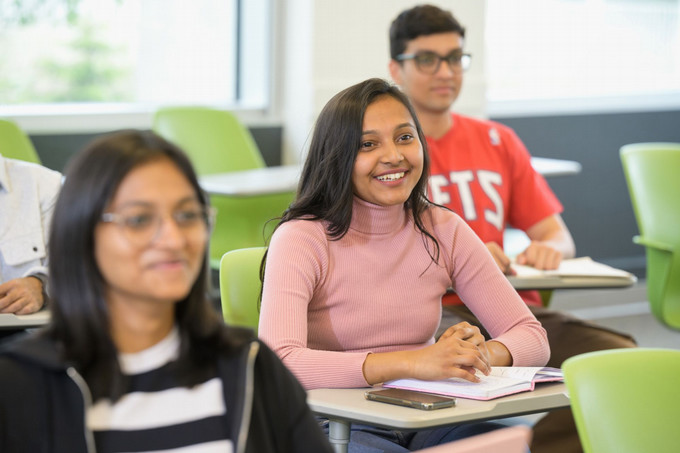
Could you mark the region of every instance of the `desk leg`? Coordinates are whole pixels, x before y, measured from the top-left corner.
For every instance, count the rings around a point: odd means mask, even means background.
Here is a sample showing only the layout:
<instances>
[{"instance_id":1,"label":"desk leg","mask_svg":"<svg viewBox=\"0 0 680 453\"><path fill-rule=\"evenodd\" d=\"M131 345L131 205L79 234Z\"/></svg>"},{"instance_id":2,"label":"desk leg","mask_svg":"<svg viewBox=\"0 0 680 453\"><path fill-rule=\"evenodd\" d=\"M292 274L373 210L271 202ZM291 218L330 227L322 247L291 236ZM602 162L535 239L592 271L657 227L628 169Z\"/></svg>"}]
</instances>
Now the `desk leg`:
<instances>
[{"instance_id":1,"label":"desk leg","mask_svg":"<svg viewBox=\"0 0 680 453\"><path fill-rule=\"evenodd\" d=\"M347 421L336 419L329 419L329 440L333 448L335 453L347 453L348 449L348 445L350 438L350 431L351 423Z\"/></svg>"}]
</instances>

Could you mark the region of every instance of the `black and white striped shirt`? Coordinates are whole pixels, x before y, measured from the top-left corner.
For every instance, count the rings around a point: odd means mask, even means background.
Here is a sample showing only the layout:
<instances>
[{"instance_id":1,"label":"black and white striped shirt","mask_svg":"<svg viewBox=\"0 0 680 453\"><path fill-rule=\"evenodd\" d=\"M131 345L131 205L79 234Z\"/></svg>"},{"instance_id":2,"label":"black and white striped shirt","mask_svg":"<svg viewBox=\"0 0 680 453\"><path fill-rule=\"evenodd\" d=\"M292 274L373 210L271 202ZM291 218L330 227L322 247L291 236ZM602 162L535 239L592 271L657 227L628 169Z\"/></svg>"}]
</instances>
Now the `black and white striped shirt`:
<instances>
[{"instance_id":1,"label":"black and white striped shirt","mask_svg":"<svg viewBox=\"0 0 680 453\"><path fill-rule=\"evenodd\" d=\"M97 399L87 414L87 427L93 432L98 453L164 452L181 453L221 453L233 451L233 446L228 433L222 383L215 372L200 383L190 388L180 386L178 377L169 364L178 357L180 343L178 331L175 327L169 336L154 346L138 353L119 355L121 369L130 379L129 387L123 396L113 404L109 398Z\"/></svg>"}]
</instances>

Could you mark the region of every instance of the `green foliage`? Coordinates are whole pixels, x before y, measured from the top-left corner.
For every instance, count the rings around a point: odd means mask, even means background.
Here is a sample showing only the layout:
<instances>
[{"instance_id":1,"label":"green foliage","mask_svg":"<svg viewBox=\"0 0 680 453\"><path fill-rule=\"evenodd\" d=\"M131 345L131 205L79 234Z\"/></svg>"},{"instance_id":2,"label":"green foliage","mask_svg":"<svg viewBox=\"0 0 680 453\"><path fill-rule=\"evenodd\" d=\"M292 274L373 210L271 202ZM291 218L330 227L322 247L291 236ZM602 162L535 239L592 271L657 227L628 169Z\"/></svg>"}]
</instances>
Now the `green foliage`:
<instances>
[{"instance_id":1,"label":"green foliage","mask_svg":"<svg viewBox=\"0 0 680 453\"><path fill-rule=\"evenodd\" d=\"M121 86L127 75L127 71L115 66L113 62L116 61L117 50L103 41L98 40L95 27L91 25L84 25L79 28L80 34L71 42L71 49L75 58L70 63L52 59L42 61L40 65L40 77L49 79L52 87L46 92L33 94L34 101L47 102L112 102L130 100Z\"/></svg>"},{"instance_id":2,"label":"green foliage","mask_svg":"<svg viewBox=\"0 0 680 453\"><path fill-rule=\"evenodd\" d=\"M68 22L59 25L60 30L68 30L72 38L66 42L56 38L64 33L50 34L43 39L52 40L46 52L40 50L41 42L35 39L35 34L26 35L22 28L30 29L45 23L46 17L51 17L46 10L60 6L76 15L79 0L33 0L29 1L13 0L0 0L0 13L6 18L9 5L15 8L15 31L20 37L29 36L27 40L8 39L12 31L0 28L0 103L7 104L57 103L64 102L118 102L132 100L129 88L130 70L120 64L125 61L124 49L110 45L101 35L102 26L87 22L84 16L71 16ZM30 65L12 63L17 55L31 58ZM27 11L31 5L44 9L42 13ZM6 46L12 42L23 47L12 51ZM3 31L8 33L3 37Z\"/></svg>"}]
</instances>

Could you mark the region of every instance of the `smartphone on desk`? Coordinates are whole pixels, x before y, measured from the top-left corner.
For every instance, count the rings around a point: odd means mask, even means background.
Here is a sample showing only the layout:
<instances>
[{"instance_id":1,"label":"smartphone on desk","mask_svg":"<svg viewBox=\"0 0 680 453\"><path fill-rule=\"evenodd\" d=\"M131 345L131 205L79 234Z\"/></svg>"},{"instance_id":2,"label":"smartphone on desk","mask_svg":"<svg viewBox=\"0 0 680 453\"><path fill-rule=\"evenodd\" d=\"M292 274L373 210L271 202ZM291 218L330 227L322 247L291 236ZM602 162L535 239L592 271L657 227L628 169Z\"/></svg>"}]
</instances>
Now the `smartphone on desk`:
<instances>
[{"instance_id":1,"label":"smartphone on desk","mask_svg":"<svg viewBox=\"0 0 680 453\"><path fill-rule=\"evenodd\" d=\"M389 388L380 390L366 391L364 395L367 400L382 402L392 404L424 410L431 410L456 406L456 398L422 392L395 388Z\"/></svg>"}]
</instances>

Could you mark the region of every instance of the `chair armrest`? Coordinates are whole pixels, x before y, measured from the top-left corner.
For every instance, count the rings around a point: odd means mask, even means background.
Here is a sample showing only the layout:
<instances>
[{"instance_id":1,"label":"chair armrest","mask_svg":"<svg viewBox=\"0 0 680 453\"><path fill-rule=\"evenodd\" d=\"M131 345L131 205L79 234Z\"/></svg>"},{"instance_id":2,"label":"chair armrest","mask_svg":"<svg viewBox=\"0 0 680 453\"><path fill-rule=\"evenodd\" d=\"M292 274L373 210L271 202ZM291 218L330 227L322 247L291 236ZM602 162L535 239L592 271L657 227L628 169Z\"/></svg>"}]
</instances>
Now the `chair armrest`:
<instances>
[{"instance_id":1,"label":"chair armrest","mask_svg":"<svg viewBox=\"0 0 680 453\"><path fill-rule=\"evenodd\" d=\"M675 248L674 245L650 239L637 235L633 237L633 242L646 247L650 247L656 249L673 253Z\"/></svg>"}]
</instances>

